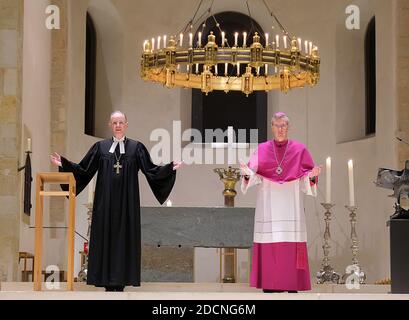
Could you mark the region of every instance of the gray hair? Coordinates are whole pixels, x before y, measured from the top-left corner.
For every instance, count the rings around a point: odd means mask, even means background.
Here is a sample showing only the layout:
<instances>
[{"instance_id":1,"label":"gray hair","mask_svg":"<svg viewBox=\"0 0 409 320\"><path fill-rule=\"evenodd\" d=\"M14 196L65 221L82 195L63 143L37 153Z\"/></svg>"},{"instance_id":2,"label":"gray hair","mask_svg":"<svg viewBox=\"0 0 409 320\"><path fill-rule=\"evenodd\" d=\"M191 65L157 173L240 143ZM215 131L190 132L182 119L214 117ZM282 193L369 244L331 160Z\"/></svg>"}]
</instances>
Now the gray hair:
<instances>
[{"instance_id":1,"label":"gray hair","mask_svg":"<svg viewBox=\"0 0 409 320\"><path fill-rule=\"evenodd\" d=\"M114 114L119 114L123 115L126 121L127 121L127 117L125 113L121 111L117 110L113 112L112 112L110 116L110 120Z\"/></svg>"},{"instance_id":2,"label":"gray hair","mask_svg":"<svg viewBox=\"0 0 409 320\"><path fill-rule=\"evenodd\" d=\"M274 122L274 121L283 120L287 123L288 126L290 124L290 120L286 114L282 112L278 112L274 114L271 120L271 124L275 123Z\"/></svg>"}]
</instances>

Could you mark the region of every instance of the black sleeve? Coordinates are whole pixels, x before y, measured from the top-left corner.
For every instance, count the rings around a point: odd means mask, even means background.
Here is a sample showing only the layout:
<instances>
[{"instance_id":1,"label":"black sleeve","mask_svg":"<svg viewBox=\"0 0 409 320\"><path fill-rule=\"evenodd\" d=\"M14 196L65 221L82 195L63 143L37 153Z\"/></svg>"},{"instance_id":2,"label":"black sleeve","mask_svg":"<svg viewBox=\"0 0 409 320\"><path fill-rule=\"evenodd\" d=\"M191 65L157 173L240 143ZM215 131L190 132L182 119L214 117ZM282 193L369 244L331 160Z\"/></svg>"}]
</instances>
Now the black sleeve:
<instances>
[{"instance_id":1,"label":"black sleeve","mask_svg":"<svg viewBox=\"0 0 409 320\"><path fill-rule=\"evenodd\" d=\"M62 166L58 167L60 172L73 172L76 182L76 195L80 194L82 190L86 187L93 177L98 170L99 156L99 143L95 143L84 157L79 164L74 163L63 157L61 157L61 162ZM61 185L62 190L68 190L68 185Z\"/></svg>"},{"instance_id":2,"label":"black sleeve","mask_svg":"<svg viewBox=\"0 0 409 320\"><path fill-rule=\"evenodd\" d=\"M159 203L163 204L168 197L171 192L175 182L176 176L176 170L173 170L173 162L162 166L155 165L152 161L150 155L145 146L141 142L138 145L138 155L140 166L142 171L146 177L151 189Z\"/></svg>"}]
</instances>

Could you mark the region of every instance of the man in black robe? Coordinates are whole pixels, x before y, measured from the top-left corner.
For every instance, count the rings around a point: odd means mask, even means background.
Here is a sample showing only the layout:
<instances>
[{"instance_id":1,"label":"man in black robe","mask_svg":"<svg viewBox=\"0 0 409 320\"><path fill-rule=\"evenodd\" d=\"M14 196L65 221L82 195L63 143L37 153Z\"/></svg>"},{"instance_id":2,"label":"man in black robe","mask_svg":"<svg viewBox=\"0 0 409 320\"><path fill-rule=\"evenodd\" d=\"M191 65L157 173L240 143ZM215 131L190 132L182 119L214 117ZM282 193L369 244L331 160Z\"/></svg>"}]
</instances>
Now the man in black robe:
<instances>
[{"instance_id":1,"label":"man in black robe","mask_svg":"<svg viewBox=\"0 0 409 320\"><path fill-rule=\"evenodd\" d=\"M162 166L153 165L149 152L141 142L127 138L125 134L128 124L125 113L118 111L111 114L109 125L113 133L113 137L94 144L78 165L57 154L51 155L51 162L59 167L59 172L72 172L76 180L76 190L77 196L86 186L98 171L94 198L88 264L87 283L99 287L105 287L107 291L122 291L126 285L140 286L141 260L141 240L140 207L138 176L139 169L144 173L153 192L158 201L163 204L169 195L175 182L176 170L183 163L175 162Z\"/></svg>"}]
</instances>

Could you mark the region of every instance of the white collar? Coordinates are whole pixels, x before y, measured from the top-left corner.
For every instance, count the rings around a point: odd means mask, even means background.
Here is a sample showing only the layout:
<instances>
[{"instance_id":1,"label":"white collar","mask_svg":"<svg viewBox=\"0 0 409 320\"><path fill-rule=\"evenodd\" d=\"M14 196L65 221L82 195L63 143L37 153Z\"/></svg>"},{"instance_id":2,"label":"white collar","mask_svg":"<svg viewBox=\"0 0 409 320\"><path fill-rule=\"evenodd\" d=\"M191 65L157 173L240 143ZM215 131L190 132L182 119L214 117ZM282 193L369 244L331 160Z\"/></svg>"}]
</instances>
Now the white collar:
<instances>
[{"instance_id":1,"label":"white collar","mask_svg":"<svg viewBox=\"0 0 409 320\"><path fill-rule=\"evenodd\" d=\"M120 150L120 154L125 154L125 149L124 144L125 138L126 140L125 136L120 139L118 139L115 137L111 138L113 139L113 142L109 151L110 153L114 153L116 148L119 142Z\"/></svg>"}]
</instances>

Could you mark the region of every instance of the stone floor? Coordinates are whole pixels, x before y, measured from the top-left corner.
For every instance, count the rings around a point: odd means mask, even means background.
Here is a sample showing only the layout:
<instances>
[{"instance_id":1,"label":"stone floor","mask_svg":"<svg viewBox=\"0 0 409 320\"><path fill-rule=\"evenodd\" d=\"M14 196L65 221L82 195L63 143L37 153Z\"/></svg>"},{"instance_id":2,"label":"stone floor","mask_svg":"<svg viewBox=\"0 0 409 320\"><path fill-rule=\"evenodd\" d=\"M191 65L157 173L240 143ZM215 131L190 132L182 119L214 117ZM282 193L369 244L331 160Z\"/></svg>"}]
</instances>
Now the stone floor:
<instances>
[{"instance_id":1,"label":"stone floor","mask_svg":"<svg viewBox=\"0 0 409 320\"><path fill-rule=\"evenodd\" d=\"M337 285L329 284L313 286L312 290L304 293L302 292L295 294L284 293L266 294L257 289L251 288L246 284L195 283L142 283L141 287L126 287L124 292L105 292L103 288L97 288L81 283L74 283L74 292L66 291L66 283L62 283L59 289L47 290L43 283L44 291L39 292L33 291L33 282L2 282L0 290L0 300L121 300L240 300L355 300L409 300L409 294L390 294L390 285L361 285L359 289L348 289L343 285Z\"/></svg>"}]
</instances>

